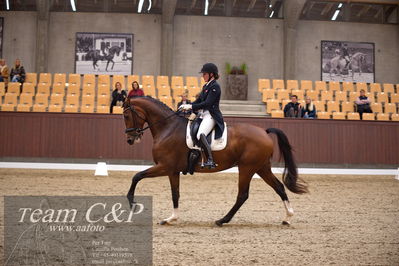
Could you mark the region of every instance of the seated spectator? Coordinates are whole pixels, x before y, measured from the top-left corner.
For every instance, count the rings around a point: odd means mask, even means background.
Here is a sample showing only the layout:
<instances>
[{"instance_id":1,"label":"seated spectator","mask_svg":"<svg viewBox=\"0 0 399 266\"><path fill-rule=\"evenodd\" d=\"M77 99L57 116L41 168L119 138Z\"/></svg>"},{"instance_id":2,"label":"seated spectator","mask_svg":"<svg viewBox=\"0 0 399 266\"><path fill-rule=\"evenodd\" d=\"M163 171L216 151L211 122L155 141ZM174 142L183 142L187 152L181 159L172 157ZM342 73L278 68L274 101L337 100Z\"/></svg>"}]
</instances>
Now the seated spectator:
<instances>
[{"instance_id":1,"label":"seated spectator","mask_svg":"<svg viewBox=\"0 0 399 266\"><path fill-rule=\"evenodd\" d=\"M302 116L303 118L314 119L316 118L316 108L312 102L310 98L311 97L306 97L305 101L305 105L302 109Z\"/></svg>"},{"instance_id":2,"label":"seated spectator","mask_svg":"<svg viewBox=\"0 0 399 266\"><path fill-rule=\"evenodd\" d=\"M24 68L21 64L20 60L16 58L15 65L11 70L10 74L10 78L11 82L18 82L22 83L26 80L25 79L26 74Z\"/></svg>"},{"instance_id":3,"label":"seated spectator","mask_svg":"<svg viewBox=\"0 0 399 266\"><path fill-rule=\"evenodd\" d=\"M140 89L139 83L137 81L133 81L131 85L132 85L132 90L129 91L128 98L140 96L144 96L144 93L142 89Z\"/></svg>"},{"instance_id":4,"label":"seated spectator","mask_svg":"<svg viewBox=\"0 0 399 266\"><path fill-rule=\"evenodd\" d=\"M125 90L122 90L122 86L120 82L116 82L114 91L112 93L112 99L110 109L110 113L113 113L113 107L116 106L122 106L122 105L126 98L127 97L126 92Z\"/></svg>"},{"instance_id":5,"label":"seated spectator","mask_svg":"<svg viewBox=\"0 0 399 266\"><path fill-rule=\"evenodd\" d=\"M177 109L179 109L179 107L183 104L191 104L191 101L187 99L187 93L183 93L181 96L181 100L182 99L177 105ZM183 116L189 116L192 112L192 110L182 110L181 113L185 115Z\"/></svg>"},{"instance_id":6,"label":"seated spectator","mask_svg":"<svg viewBox=\"0 0 399 266\"><path fill-rule=\"evenodd\" d=\"M6 63L5 59L0 59L0 82L4 82L6 86L7 85L9 76L9 69Z\"/></svg>"},{"instance_id":7,"label":"seated spectator","mask_svg":"<svg viewBox=\"0 0 399 266\"><path fill-rule=\"evenodd\" d=\"M301 112L301 106L296 95L292 95L291 98L291 102L287 104L284 108L284 117L293 117L298 118L302 117Z\"/></svg>"},{"instance_id":8,"label":"seated spectator","mask_svg":"<svg viewBox=\"0 0 399 266\"><path fill-rule=\"evenodd\" d=\"M360 95L356 100L355 102L357 106L357 110L361 120L362 118L362 114L365 113L372 113L372 111L370 105L371 102L365 94L365 92L362 88L362 90L360 90Z\"/></svg>"}]
</instances>

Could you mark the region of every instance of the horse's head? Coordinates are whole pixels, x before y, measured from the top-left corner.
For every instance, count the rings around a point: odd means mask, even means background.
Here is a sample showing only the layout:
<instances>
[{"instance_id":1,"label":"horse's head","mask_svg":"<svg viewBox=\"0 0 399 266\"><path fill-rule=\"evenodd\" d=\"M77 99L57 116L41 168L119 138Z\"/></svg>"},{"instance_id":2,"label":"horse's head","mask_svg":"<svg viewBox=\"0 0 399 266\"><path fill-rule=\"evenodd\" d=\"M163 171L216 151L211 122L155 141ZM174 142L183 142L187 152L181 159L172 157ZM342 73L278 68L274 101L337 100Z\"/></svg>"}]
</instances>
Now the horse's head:
<instances>
[{"instance_id":1,"label":"horse's head","mask_svg":"<svg viewBox=\"0 0 399 266\"><path fill-rule=\"evenodd\" d=\"M141 140L143 133L143 127L146 121L145 112L138 107L133 105L132 100L132 99L127 98L123 105L123 112L124 120L126 128L125 132L127 136L127 143L131 145L135 143L139 143Z\"/></svg>"},{"instance_id":2,"label":"horse's head","mask_svg":"<svg viewBox=\"0 0 399 266\"><path fill-rule=\"evenodd\" d=\"M116 53L117 56L119 56L121 51L121 47L117 46L114 46L109 49L110 53L110 54L114 55Z\"/></svg>"}]
</instances>

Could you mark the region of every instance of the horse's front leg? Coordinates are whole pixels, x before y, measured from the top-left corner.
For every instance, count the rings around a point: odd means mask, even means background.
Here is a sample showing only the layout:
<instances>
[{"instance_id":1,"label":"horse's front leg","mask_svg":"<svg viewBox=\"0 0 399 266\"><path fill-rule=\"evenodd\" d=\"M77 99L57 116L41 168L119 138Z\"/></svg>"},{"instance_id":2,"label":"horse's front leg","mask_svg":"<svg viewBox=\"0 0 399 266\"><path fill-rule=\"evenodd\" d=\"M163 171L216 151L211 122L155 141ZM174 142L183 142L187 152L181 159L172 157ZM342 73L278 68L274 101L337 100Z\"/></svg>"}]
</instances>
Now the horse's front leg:
<instances>
[{"instance_id":1,"label":"horse's front leg","mask_svg":"<svg viewBox=\"0 0 399 266\"><path fill-rule=\"evenodd\" d=\"M169 180L170 182L172 195L173 207L172 215L168 218L161 221L160 224L162 225L166 224L170 224L172 222L177 220L178 218L178 214L179 194L179 187L180 175L179 173L175 173L177 174L169 175Z\"/></svg>"},{"instance_id":2,"label":"horse's front leg","mask_svg":"<svg viewBox=\"0 0 399 266\"><path fill-rule=\"evenodd\" d=\"M112 71L115 63L113 60L112 60L111 59L112 65L111 69Z\"/></svg>"},{"instance_id":3,"label":"horse's front leg","mask_svg":"<svg viewBox=\"0 0 399 266\"><path fill-rule=\"evenodd\" d=\"M127 195L130 207L132 208L134 201L134 196L136 187L139 181L143 179L144 178L162 176L166 175L167 173L165 169L162 165L158 164L157 164L143 171L139 172L134 175L132 179L132 183Z\"/></svg>"},{"instance_id":4,"label":"horse's front leg","mask_svg":"<svg viewBox=\"0 0 399 266\"><path fill-rule=\"evenodd\" d=\"M107 61L106 67L105 71L109 71L107 70L109 65L109 61Z\"/></svg>"}]
</instances>

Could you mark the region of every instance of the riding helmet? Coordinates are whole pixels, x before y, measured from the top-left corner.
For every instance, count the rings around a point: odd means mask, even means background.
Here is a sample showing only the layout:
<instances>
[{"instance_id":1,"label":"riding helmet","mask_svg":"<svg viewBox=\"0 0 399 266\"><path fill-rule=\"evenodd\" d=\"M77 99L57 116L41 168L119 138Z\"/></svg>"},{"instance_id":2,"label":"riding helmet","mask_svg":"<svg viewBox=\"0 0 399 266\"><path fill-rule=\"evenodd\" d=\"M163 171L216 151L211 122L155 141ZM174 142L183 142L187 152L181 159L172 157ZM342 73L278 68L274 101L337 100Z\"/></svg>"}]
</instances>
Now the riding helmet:
<instances>
[{"instance_id":1,"label":"riding helmet","mask_svg":"<svg viewBox=\"0 0 399 266\"><path fill-rule=\"evenodd\" d=\"M204 64L200 72L201 73L211 73L218 74L218 69L216 65L212 63L207 63L205 64Z\"/></svg>"}]
</instances>

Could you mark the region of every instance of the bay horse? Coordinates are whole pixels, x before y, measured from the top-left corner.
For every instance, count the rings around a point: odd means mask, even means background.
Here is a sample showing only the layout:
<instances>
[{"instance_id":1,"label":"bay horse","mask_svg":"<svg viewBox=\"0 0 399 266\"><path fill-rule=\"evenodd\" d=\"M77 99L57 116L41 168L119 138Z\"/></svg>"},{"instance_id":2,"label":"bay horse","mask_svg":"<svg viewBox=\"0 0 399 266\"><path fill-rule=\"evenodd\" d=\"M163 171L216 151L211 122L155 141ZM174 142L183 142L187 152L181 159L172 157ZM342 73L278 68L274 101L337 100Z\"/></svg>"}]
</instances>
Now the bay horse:
<instances>
[{"instance_id":1,"label":"bay horse","mask_svg":"<svg viewBox=\"0 0 399 266\"><path fill-rule=\"evenodd\" d=\"M266 183L272 187L281 198L284 204L287 215L282 224L290 224L290 219L294 213L291 207L283 184L293 193L302 194L308 192L307 184L299 178L296 165L288 139L281 130L274 128L265 129L248 124L238 124L227 128L228 138L226 148L220 151L213 152L214 157L217 167L213 169L202 169L198 164L194 171L202 173L218 172L238 165L239 172L238 193L235 204L225 216L214 223L219 226L229 222L247 199L249 195L250 181L256 172ZM132 145L140 141L143 135L143 131L149 128L153 137L153 147L152 152L155 165L134 175L127 196L130 206L133 207L135 190L138 183L141 179L168 175L171 187L173 206L173 211L170 217L161 221L160 224L170 223L178 219L179 187L180 173L187 168L187 157L189 150L186 144L186 127L188 122L187 118L180 116L162 102L147 96L126 99L123 105L123 115L126 128L127 142ZM283 183L278 180L271 170L271 160L273 153L273 139L268 135L272 133L277 135L279 148L285 163L285 169L283 175ZM148 127L143 128L146 122Z\"/></svg>"},{"instance_id":2,"label":"bay horse","mask_svg":"<svg viewBox=\"0 0 399 266\"><path fill-rule=\"evenodd\" d=\"M115 63L113 60L115 56L115 53L118 57L121 51L121 47L117 46L112 46L112 47L108 49L108 53L109 54L101 55L100 50L96 49L91 50L86 54L86 58L88 58L92 60L93 62L93 69L96 70L96 66L98 69L99 67L97 63L99 61L107 61L105 71L108 71L108 67L110 62L112 62L112 64L111 71L113 68Z\"/></svg>"}]
</instances>

